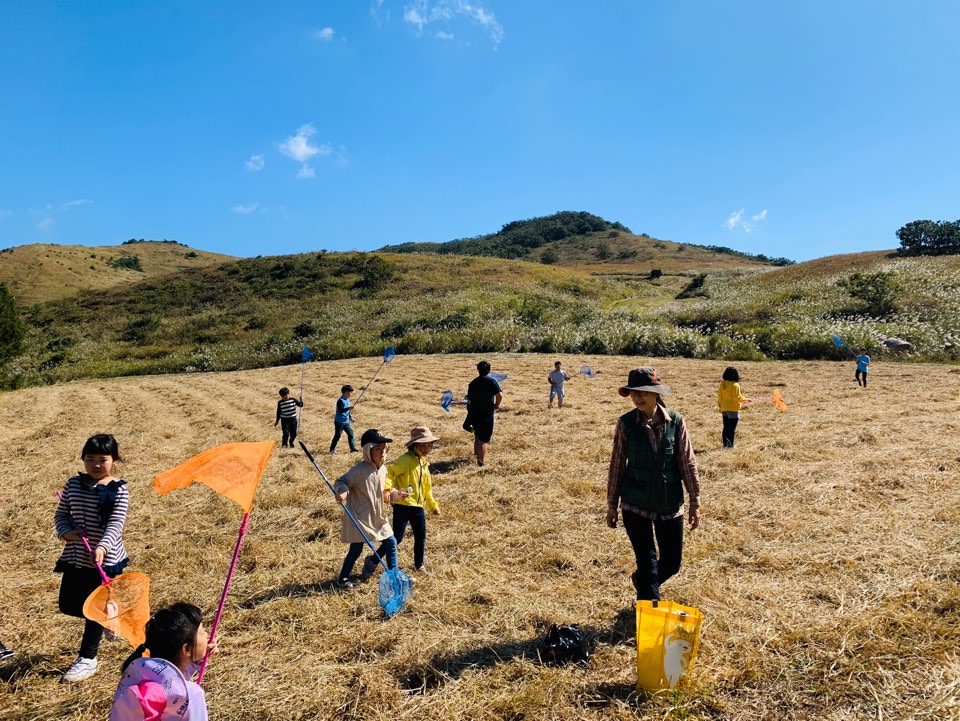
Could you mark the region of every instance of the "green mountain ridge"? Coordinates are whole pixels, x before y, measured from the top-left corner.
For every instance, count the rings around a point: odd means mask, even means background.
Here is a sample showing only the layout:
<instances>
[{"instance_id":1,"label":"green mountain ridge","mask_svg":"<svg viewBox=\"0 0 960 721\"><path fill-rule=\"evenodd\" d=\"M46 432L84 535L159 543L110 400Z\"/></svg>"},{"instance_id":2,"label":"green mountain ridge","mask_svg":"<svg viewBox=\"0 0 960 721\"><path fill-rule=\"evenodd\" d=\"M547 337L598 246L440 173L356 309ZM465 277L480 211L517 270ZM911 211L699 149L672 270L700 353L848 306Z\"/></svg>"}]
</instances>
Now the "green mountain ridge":
<instances>
[{"instance_id":1,"label":"green mountain ridge","mask_svg":"<svg viewBox=\"0 0 960 721\"><path fill-rule=\"evenodd\" d=\"M383 246L378 252L467 255L529 260L551 264L618 263L632 263L686 250L701 254L701 263L711 254L731 255L746 263L758 262L763 264L784 265L793 264L790 260L746 253L721 246L708 246L659 240L644 233L637 235L621 223L610 221L585 211L561 211L552 215L510 222L494 233L443 242L416 242Z\"/></svg>"}]
</instances>

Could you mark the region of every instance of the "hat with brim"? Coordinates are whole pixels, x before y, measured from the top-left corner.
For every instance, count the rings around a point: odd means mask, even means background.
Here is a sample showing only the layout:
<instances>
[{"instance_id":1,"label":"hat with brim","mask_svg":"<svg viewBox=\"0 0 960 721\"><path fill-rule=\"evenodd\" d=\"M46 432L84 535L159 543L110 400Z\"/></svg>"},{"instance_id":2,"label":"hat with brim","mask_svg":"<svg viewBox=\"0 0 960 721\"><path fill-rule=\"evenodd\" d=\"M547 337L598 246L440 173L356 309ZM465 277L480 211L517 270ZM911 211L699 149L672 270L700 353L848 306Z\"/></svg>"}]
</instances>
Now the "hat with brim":
<instances>
[{"instance_id":1,"label":"hat with brim","mask_svg":"<svg viewBox=\"0 0 960 721\"><path fill-rule=\"evenodd\" d=\"M432 434L431 430L425 426L419 426L421 427L416 427L411 430L411 439L406 443L406 447L409 448L416 444L437 442L440 439Z\"/></svg>"},{"instance_id":2,"label":"hat with brim","mask_svg":"<svg viewBox=\"0 0 960 721\"><path fill-rule=\"evenodd\" d=\"M378 429L369 429L363 433L360 440L361 446L365 446L369 444L375 444L373 445L391 443L392 439L382 435Z\"/></svg>"},{"instance_id":3,"label":"hat with brim","mask_svg":"<svg viewBox=\"0 0 960 721\"><path fill-rule=\"evenodd\" d=\"M631 391L643 391L656 393L662 395L666 395L671 393L670 387L662 383L659 376L654 368L650 367L633 369L629 371L628 377L626 385L619 388L618 392L621 397L628 397Z\"/></svg>"}]
</instances>

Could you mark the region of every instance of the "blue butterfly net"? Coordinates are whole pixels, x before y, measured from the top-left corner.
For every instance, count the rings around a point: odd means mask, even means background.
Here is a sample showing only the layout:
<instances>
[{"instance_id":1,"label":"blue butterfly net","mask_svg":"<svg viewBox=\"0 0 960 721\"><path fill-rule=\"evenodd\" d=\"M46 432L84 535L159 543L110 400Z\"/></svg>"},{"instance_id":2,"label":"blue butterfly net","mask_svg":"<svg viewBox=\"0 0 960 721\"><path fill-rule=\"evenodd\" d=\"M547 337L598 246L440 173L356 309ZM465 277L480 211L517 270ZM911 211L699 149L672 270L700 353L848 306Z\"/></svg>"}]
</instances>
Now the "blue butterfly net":
<instances>
[{"instance_id":1,"label":"blue butterfly net","mask_svg":"<svg viewBox=\"0 0 960 721\"><path fill-rule=\"evenodd\" d=\"M403 610L409 601L412 589L412 585L409 576L398 568L386 570L382 575L379 582L380 590L379 603L383 608L388 618Z\"/></svg>"}]
</instances>

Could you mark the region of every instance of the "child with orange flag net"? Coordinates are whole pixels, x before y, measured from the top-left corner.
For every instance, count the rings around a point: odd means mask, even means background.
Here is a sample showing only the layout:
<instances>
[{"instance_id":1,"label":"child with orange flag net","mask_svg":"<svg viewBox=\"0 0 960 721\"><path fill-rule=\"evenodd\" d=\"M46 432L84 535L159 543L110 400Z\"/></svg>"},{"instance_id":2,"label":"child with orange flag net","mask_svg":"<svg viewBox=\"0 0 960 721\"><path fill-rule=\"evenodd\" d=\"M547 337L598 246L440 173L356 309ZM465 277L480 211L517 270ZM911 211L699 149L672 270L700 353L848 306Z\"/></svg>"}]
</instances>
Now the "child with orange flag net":
<instances>
[{"instance_id":1,"label":"child with orange flag net","mask_svg":"<svg viewBox=\"0 0 960 721\"><path fill-rule=\"evenodd\" d=\"M146 640L127 658L122 667L122 676L113 700L109 721L208 721L204 691L193 679L206 655L216 653L216 645L203 625L199 607L185 603L176 603L159 611L151 618L146 627ZM144 651L149 651L149 658L143 658Z\"/></svg>"},{"instance_id":2,"label":"child with orange flag net","mask_svg":"<svg viewBox=\"0 0 960 721\"><path fill-rule=\"evenodd\" d=\"M67 479L54 518L57 535L66 544L54 570L63 574L59 596L59 609L66 615L84 619L83 606L88 596L100 586L102 578L97 566L102 566L105 575L112 578L122 573L130 561L121 539L130 498L125 482L112 476L113 464L121 460L117 441L111 434L96 434L86 441L81 452L84 471ZM104 629L100 624L87 618L77 658L61 679L66 682L77 682L87 679L98 670L97 656ZM92 552L88 551L85 539L89 541Z\"/></svg>"}]
</instances>

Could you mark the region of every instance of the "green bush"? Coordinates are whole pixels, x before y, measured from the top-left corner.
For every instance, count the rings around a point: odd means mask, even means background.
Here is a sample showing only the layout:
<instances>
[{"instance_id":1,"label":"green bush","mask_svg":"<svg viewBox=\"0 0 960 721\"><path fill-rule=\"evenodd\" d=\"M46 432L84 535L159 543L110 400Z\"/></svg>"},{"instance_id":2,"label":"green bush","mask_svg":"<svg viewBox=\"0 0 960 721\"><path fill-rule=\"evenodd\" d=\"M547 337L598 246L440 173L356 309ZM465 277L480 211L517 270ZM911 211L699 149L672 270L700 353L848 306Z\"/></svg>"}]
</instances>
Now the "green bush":
<instances>
[{"instance_id":1,"label":"green bush","mask_svg":"<svg viewBox=\"0 0 960 721\"><path fill-rule=\"evenodd\" d=\"M874 317L881 318L889 316L897 310L897 300L903 289L903 284L894 273L886 271L880 271L869 273L854 273L850 276L839 280L836 285L845 291L853 298L860 301L860 310Z\"/></svg>"},{"instance_id":2,"label":"green bush","mask_svg":"<svg viewBox=\"0 0 960 721\"><path fill-rule=\"evenodd\" d=\"M700 273L692 279L688 285L675 297L678 299L682 299L698 297L710 297L704 286L707 276L705 273Z\"/></svg>"},{"instance_id":3,"label":"green bush","mask_svg":"<svg viewBox=\"0 0 960 721\"><path fill-rule=\"evenodd\" d=\"M4 284L0 282L0 367L20 351L25 332L25 328L20 318L15 299Z\"/></svg>"},{"instance_id":4,"label":"green bush","mask_svg":"<svg viewBox=\"0 0 960 721\"><path fill-rule=\"evenodd\" d=\"M107 263L110 267L118 269L127 269L139 272L144 272L140 260L139 256L133 255L126 255L107 260Z\"/></svg>"}]
</instances>

